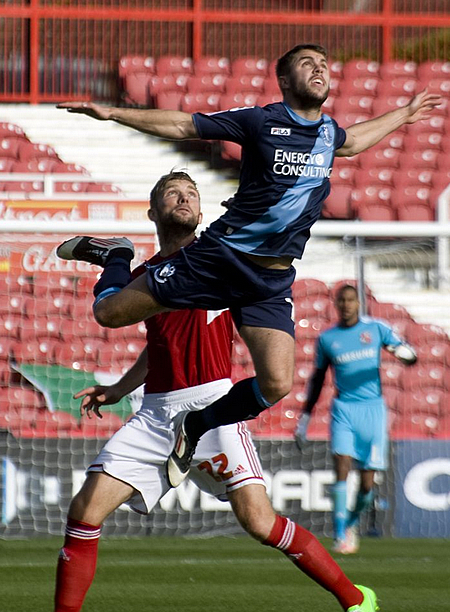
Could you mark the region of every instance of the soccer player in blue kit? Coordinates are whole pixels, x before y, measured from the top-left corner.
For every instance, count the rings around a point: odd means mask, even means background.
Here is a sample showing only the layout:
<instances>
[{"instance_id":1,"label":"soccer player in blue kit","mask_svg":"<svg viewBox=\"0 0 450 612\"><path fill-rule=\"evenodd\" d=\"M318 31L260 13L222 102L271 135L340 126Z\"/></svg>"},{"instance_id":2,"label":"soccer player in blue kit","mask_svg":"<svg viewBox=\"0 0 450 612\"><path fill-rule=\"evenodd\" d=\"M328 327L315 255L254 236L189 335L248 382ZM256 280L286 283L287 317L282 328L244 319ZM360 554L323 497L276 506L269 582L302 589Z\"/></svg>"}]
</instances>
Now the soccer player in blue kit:
<instances>
[{"instance_id":1,"label":"soccer player in blue kit","mask_svg":"<svg viewBox=\"0 0 450 612\"><path fill-rule=\"evenodd\" d=\"M399 338L386 322L368 317L359 317L360 305L356 288L350 285L344 285L337 291L335 303L339 318L338 324L321 333L317 341L315 367L309 382L307 399L294 436L300 449L307 438L307 431L312 411L319 398L328 367L332 366L336 393L331 409L331 448L335 464L336 482L333 488L333 499L334 551L345 554L355 553L359 547L358 526L361 513L370 506L373 499L374 472L387 469L388 456L387 410L383 400L379 368L381 348L385 348L406 365L414 364L417 358L414 350ZM354 510L348 515L347 508L347 478L352 466L354 460L360 472L360 486Z\"/></svg>"},{"instance_id":2,"label":"soccer player in blue kit","mask_svg":"<svg viewBox=\"0 0 450 612\"><path fill-rule=\"evenodd\" d=\"M294 368L294 329L291 287L295 277L292 259L301 258L313 224L319 218L322 205L330 190L329 182L334 156L352 156L369 148L397 129L425 118L442 101L439 96L423 91L404 106L374 119L344 129L320 110L329 93L330 77L326 50L319 45L306 44L295 47L278 59L276 73L284 101L262 107L244 108L209 114L152 109L133 109L106 107L87 102L64 102L57 107L100 120L111 120L157 137L176 140L197 139L229 140L242 145L242 160L239 187L228 210L205 230L195 244L181 251L171 262L149 268L147 274L129 283L129 263L133 253L128 241L117 239L100 244L89 237L75 237L58 248L59 257L92 262L103 261L104 272L95 289L94 316L102 326L115 328L132 324L166 310L189 308L216 309L230 308L238 331L248 347L255 367L256 377L238 381L226 395L200 411L179 416L175 448L168 462L168 479L175 487L186 477L197 441L208 429L252 418L284 397L292 387Z\"/></svg>"}]
</instances>

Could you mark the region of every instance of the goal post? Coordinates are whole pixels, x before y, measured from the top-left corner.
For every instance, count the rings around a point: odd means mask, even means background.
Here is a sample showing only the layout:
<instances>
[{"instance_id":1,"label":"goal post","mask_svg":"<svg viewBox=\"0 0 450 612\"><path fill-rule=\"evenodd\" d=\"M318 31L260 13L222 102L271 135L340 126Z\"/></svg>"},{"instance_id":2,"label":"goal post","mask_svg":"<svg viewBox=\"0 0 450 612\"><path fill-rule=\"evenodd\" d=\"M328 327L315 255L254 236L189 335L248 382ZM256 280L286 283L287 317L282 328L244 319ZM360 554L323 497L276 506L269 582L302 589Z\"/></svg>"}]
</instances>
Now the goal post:
<instances>
[{"instance_id":1,"label":"goal post","mask_svg":"<svg viewBox=\"0 0 450 612\"><path fill-rule=\"evenodd\" d=\"M448 472L450 427L450 382L447 372L450 361L450 347L444 310L450 311L448 253L450 223L379 223L319 221L315 226L303 260L298 264L294 293L296 332L296 371L293 391L284 400L249 424L260 454L274 509L309 528L317 535L332 536L330 488L334 478L328 440L329 406L333 388L328 378L315 412L311 436L301 454L293 442L293 432L305 395L306 382L312 369L315 337L334 320L333 290L341 281L357 281L363 269L369 313L387 319L419 349L419 363L409 375L388 354L382 364L382 377L390 415L391 433L391 466L378 480L376 504L362 524L363 533L409 536L450 536L450 504L445 502L445 476ZM55 248L64 238L79 234L127 236L136 244L136 264L153 254L158 244L151 225L126 221L43 221L23 220L0 220L0 452L1 510L0 537L28 537L62 533L68 505L84 479L84 470L108 438L139 407L139 392L108 409L103 423L81 421L73 393L87 385L112 381L131 365L145 343L143 324L117 330L105 330L96 325L91 314L91 291L100 269L78 262L63 262L55 256ZM209 535L241 532L227 505L201 493L188 481L166 495L147 518L121 508L106 521L105 535L191 534ZM233 378L237 380L253 373L247 349L236 335ZM358 483L355 474L348 483L352 500ZM427 319L432 305L437 311Z\"/></svg>"}]
</instances>

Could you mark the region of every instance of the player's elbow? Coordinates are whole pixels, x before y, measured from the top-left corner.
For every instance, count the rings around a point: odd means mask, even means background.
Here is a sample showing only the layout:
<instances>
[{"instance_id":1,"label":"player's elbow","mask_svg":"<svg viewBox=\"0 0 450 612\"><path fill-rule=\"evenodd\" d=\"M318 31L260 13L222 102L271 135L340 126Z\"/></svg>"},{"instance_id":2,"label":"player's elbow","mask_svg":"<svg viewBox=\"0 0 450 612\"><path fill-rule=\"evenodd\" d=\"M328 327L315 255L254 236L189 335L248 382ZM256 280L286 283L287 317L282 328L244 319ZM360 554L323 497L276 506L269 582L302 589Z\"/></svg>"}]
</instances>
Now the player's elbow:
<instances>
[{"instance_id":1,"label":"player's elbow","mask_svg":"<svg viewBox=\"0 0 450 612\"><path fill-rule=\"evenodd\" d=\"M110 328L117 328L122 326L123 324L120 311L115 307L114 303L111 299L105 298L95 305L93 310L95 319L98 324L103 327Z\"/></svg>"}]
</instances>

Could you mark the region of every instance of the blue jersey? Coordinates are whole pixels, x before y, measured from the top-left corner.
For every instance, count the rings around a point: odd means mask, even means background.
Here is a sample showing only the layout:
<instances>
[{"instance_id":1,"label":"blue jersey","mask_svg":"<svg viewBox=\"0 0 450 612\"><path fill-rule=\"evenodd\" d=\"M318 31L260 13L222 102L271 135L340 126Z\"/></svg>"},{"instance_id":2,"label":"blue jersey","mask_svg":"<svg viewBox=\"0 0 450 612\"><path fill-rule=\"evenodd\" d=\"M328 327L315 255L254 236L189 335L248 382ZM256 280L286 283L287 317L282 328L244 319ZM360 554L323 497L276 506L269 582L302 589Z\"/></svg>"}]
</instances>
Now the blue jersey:
<instances>
[{"instance_id":1,"label":"blue jersey","mask_svg":"<svg viewBox=\"0 0 450 612\"><path fill-rule=\"evenodd\" d=\"M362 317L357 324L351 327L344 327L337 325L323 332L318 338L316 354L316 368L325 370L329 365L333 366L335 383L339 400L350 402L366 401L381 398L381 383L379 370L381 347L390 345L395 346L401 345L402 341L386 322L368 317Z\"/></svg>"},{"instance_id":2,"label":"blue jersey","mask_svg":"<svg viewBox=\"0 0 450 612\"><path fill-rule=\"evenodd\" d=\"M301 257L310 234L310 228L320 215L323 202L329 194L330 187L329 183L335 151L343 146L347 134L333 119L326 115L314 122L301 118L283 102L260 107L242 108L206 115L201 113L193 114L199 138L232 141L242 145L242 158L239 189L229 210L210 226L209 231L236 250L256 255Z\"/></svg>"}]
</instances>

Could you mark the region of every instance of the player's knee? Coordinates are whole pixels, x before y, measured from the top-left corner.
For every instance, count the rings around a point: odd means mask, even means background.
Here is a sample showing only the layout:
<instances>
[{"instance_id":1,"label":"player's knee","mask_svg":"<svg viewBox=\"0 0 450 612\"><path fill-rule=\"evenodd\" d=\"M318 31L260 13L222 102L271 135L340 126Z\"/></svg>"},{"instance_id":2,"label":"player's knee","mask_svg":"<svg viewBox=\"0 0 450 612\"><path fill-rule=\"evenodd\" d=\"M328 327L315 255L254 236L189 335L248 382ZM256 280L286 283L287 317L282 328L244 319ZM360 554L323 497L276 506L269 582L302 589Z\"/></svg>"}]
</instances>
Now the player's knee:
<instances>
[{"instance_id":1,"label":"player's knee","mask_svg":"<svg viewBox=\"0 0 450 612\"><path fill-rule=\"evenodd\" d=\"M241 521L241 523L247 533L252 537L258 541L262 543L266 541L270 534L273 524L273 520L269 518L264 516L259 516L254 513L251 517L247 517L246 521Z\"/></svg>"},{"instance_id":2,"label":"player's knee","mask_svg":"<svg viewBox=\"0 0 450 612\"><path fill-rule=\"evenodd\" d=\"M264 398L269 402L273 404L279 401L289 393L292 387L292 381L290 377L280 376L274 376L270 378L267 378L262 382L258 380Z\"/></svg>"}]
</instances>

